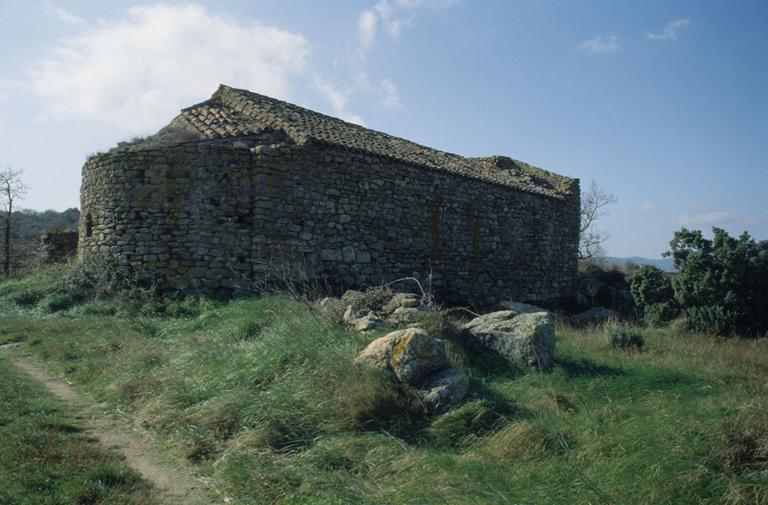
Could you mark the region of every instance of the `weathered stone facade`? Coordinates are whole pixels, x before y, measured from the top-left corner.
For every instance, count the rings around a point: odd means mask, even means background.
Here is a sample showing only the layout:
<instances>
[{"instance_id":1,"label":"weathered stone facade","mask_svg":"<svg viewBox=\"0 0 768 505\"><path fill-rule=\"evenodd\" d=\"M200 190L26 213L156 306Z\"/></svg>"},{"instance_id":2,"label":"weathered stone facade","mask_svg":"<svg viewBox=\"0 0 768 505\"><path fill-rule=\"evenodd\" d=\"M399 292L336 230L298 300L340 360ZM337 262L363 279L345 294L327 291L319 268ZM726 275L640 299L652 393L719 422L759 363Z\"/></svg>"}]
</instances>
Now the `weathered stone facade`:
<instances>
[{"instance_id":1,"label":"weathered stone facade","mask_svg":"<svg viewBox=\"0 0 768 505\"><path fill-rule=\"evenodd\" d=\"M79 252L84 255L99 251L113 255L120 263L149 273L173 290L227 292L282 269L320 279L339 289L385 282L411 276L424 280L431 274L437 297L447 302L485 305L504 299L539 301L571 297L574 288L579 224L579 182L503 157L469 159L438 151L255 94L222 86L210 100L186 110L155 137L90 158L83 169Z\"/></svg>"},{"instance_id":2,"label":"weathered stone facade","mask_svg":"<svg viewBox=\"0 0 768 505\"><path fill-rule=\"evenodd\" d=\"M40 237L40 254L42 262L48 264L64 262L75 256L78 248L78 232L74 230L49 230L42 233Z\"/></svg>"}]
</instances>

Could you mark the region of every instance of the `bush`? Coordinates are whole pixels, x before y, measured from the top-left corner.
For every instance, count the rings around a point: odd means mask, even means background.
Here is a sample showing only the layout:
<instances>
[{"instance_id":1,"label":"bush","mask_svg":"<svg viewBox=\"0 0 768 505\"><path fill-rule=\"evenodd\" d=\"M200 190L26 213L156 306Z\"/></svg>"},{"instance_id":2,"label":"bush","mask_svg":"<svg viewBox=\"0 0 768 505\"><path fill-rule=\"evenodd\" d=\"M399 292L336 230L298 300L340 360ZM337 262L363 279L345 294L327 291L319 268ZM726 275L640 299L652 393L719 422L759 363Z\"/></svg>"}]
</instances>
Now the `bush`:
<instances>
[{"instance_id":1,"label":"bush","mask_svg":"<svg viewBox=\"0 0 768 505\"><path fill-rule=\"evenodd\" d=\"M608 327L607 336L609 343L614 349L627 350L641 350L644 346L644 337L637 329L626 325L618 325L614 326Z\"/></svg>"},{"instance_id":2,"label":"bush","mask_svg":"<svg viewBox=\"0 0 768 505\"><path fill-rule=\"evenodd\" d=\"M659 326L672 320L679 315L679 312L672 302L664 302L647 305L642 308L643 312L643 319L645 323L651 326Z\"/></svg>"},{"instance_id":3,"label":"bush","mask_svg":"<svg viewBox=\"0 0 768 505\"><path fill-rule=\"evenodd\" d=\"M757 242L745 233L735 239L722 229L713 228L713 240L704 239L700 231L683 229L677 232L670 244L672 250L665 255L672 255L679 273L672 281L676 303L684 309L692 329L725 335L736 334L747 336L763 336L768 330L768 241Z\"/></svg>"},{"instance_id":4,"label":"bush","mask_svg":"<svg viewBox=\"0 0 768 505\"><path fill-rule=\"evenodd\" d=\"M736 326L737 315L722 305L713 305L709 306L701 306L687 307L686 312L689 326L692 330L720 335L728 335L733 333Z\"/></svg>"},{"instance_id":5,"label":"bush","mask_svg":"<svg viewBox=\"0 0 768 505\"><path fill-rule=\"evenodd\" d=\"M673 304L674 293L670 277L658 268L648 265L642 265L629 279L630 290L636 306L647 324L656 325L667 322L676 316L677 312Z\"/></svg>"},{"instance_id":6,"label":"bush","mask_svg":"<svg viewBox=\"0 0 768 505\"><path fill-rule=\"evenodd\" d=\"M115 302L129 314L144 315L155 315L163 311L164 307L156 294L154 287L143 281L139 275L117 265L111 257L98 255L91 255L67 265L54 287L53 292L44 299L46 309L52 312L68 309L86 302L100 300L110 300Z\"/></svg>"}]
</instances>

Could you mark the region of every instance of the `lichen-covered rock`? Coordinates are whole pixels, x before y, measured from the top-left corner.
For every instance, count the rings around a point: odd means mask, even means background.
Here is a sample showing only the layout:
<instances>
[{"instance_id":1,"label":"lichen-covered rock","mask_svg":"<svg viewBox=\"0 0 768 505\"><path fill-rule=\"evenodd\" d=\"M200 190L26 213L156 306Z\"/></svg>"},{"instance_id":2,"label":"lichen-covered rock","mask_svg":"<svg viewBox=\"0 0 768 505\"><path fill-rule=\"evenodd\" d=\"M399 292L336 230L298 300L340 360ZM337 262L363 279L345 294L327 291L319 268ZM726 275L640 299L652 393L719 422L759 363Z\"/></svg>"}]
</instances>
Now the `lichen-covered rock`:
<instances>
[{"instance_id":1,"label":"lichen-covered rock","mask_svg":"<svg viewBox=\"0 0 768 505\"><path fill-rule=\"evenodd\" d=\"M369 313L369 309L362 307L356 307L355 305L349 304L346 309L343 316L343 320L346 324L351 325L358 319L364 316Z\"/></svg>"},{"instance_id":2,"label":"lichen-covered rock","mask_svg":"<svg viewBox=\"0 0 768 505\"><path fill-rule=\"evenodd\" d=\"M572 318L572 321L578 325L582 325L582 326L599 324L607 321L617 315L614 311L604 307L594 307L578 314Z\"/></svg>"},{"instance_id":3,"label":"lichen-covered rock","mask_svg":"<svg viewBox=\"0 0 768 505\"><path fill-rule=\"evenodd\" d=\"M499 305L502 310L511 310L517 314L530 313L542 312L546 312L546 310L542 308L532 305L520 302L512 301L502 301Z\"/></svg>"},{"instance_id":4,"label":"lichen-covered rock","mask_svg":"<svg viewBox=\"0 0 768 505\"><path fill-rule=\"evenodd\" d=\"M343 301L353 304L362 300L365 296L363 292L356 290L348 290L340 297Z\"/></svg>"},{"instance_id":5,"label":"lichen-covered rock","mask_svg":"<svg viewBox=\"0 0 768 505\"><path fill-rule=\"evenodd\" d=\"M416 391L424 405L429 410L439 413L443 413L456 407L465 397L469 384L469 379L463 371L455 368L450 368L440 371L426 378L419 388Z\"/></svg>"},{"instance_id":6,"label":"lichen-covered rock","mask_svg":"<svg viewBox=\"0 0 768 505\"><path fill-rule=\"evenodd\" d=\"M504 310L495 312L478 317L466 324L463 328L468 338L477 342L482 346L495 352L517 367L534 366L545 369L551 366L553 358L555 342L554 332L555 322L554 315L549 312L540 312L519 314L511 310Z\"/></svg>"},{"instance_id":7,"label":"lichen-covered rock","mask_svg":"<svg viewBox=\"0 0 768 505\"><path fill-rule=\"evenodd\" d=\"M387 322L396 325L402 325L417 326L423 323L431 317L433 313L428 307L399 307L387 317Z\"/></svg>"},{"instance_id":8,"label":"lichen-covered rock","mask_svg":"<svg viewBox=\"0 0 768 505\"><path fill-rule=\"evenodd\" d=\"M361 332L368 331L379 328L383 326L384 322L381 318L377 316L372 312L366 315L353 320L350 325L350 328L354 331Z\"/></svg>"},{"instance_id":9,"label":"lichen-covered rock","mask_svg":"<svg viewBox=\"0 0 768 505\"><path fill-rule=\"evenodd\" d=\"M448 362L446 353L442 343L421 329L415 328L410 328L390 333L371 342L356 358L354 362L384 370L391 370L400 381L411 386L417 386L427 377L448 367Z\"/></svg>"},{"instance_id":10,"label":"lichen-covered rock","mask_svg":"<svg viewBox=\"0 0 768 505\"><path fill-rule=\"evenodd\" d=\"M383 313L390 314L401 308L417 308L421 303L417 295L410 293L396 293L383 308Z\"/></svg>"}]
</instances>

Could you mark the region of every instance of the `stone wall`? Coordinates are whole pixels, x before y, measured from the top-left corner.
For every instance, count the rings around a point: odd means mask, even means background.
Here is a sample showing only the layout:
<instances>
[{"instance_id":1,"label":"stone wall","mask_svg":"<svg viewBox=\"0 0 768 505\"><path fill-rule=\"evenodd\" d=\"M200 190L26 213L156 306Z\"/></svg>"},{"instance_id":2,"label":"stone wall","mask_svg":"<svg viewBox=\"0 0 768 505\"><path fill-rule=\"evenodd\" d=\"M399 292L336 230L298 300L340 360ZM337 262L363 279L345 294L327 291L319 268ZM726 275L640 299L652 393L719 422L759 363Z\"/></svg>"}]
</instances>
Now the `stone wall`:
<instances>
[{"instance_id":1,"label":"stone wall","mask_svg":"<svg viewBox=\"0 0 768 505\"><path fill-rule=\"evenodd\" d=\"M40 237L40 252L42 261L47 264L65 262L76 255L78 247L78 232L73 230L49 230L42 233Z\"/></svg>"},{"instance_id":2,"label":"stone wall","mask_svg":"<svg viewBox=\"0 0 768 505\"><path fill-rule=\"evenodd\" d=\"M320 279L337 289L377 284L411 276L424 280L431 275L437 297L445 302L487 305L504 297L524 301L548 301L572 296L574 289L579 219L578 180L563 197L546 196L378 156L343 149L316 141L299 146L254 137L232 141L210 141L111 153L93 157L84 165L81 195L80 253L89 254L99 250L117 257L122 264L148 273L175 290L229 292L283 271Z\"/></svg>"}]
</instances>

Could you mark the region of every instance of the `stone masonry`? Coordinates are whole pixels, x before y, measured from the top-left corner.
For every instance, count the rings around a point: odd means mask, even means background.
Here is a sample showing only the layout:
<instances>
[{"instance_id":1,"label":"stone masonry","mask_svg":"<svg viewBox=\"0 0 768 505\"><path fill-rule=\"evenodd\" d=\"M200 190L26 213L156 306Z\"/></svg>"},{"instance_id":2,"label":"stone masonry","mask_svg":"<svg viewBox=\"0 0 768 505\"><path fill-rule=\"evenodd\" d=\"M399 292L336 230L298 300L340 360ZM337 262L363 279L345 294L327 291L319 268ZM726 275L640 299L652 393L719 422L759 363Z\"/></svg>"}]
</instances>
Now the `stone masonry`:
<instances>
[{"instance_id":1,"label":"stone masonry","mask_svg":"<svg viewBox=\"0 0 768 505\"><path fill-rule=\"evenodd\" d=\"M74 230L47 230L40 235L40 253L42 262L47 264L65 262L74 257L78 248L78 232Z\"/></svg>"},{"instance_id":2,"label":"stone masonry","mask_svg":"<svg viewBox=\"0 0 768 505\"><path fill-rule=\"evenodd\" d=\"M522 301L552 301L572 296L575 284L579 221L579 180L574 180L505 157L467 158L442 152L247 91L221 86L211 99L187 109L156 135L89 158L83 169L79 251L82 256L98 252L112 255L120 264L148 275L169 289L228 294L262 278L282 271L325 282L336 289L374 285L404 277L431 278L438 299L448 303L487 305L506 298Z\"/></svg>"}]
</instances>

